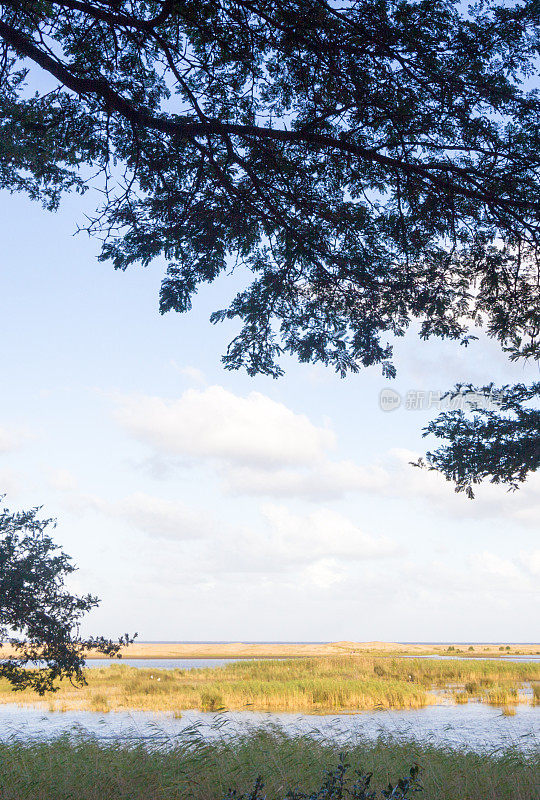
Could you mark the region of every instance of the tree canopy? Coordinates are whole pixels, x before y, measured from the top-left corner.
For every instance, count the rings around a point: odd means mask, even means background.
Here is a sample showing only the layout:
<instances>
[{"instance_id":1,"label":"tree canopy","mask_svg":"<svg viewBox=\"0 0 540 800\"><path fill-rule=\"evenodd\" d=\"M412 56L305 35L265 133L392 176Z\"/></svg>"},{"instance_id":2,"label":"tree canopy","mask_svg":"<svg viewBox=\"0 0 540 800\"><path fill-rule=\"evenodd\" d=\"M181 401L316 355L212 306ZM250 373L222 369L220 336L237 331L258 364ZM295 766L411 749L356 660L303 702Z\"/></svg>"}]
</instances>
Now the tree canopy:
<instances>
[{"instance_id":1,"label":"tree canopy","mask_svg":"<svg viewBox=\"0 0 540 800\"><path fill-rule=\"evenodd\" d=\"M16 690L31 688L40 694L58 689L58 680L68 679L77 684L85 684L83 671L86 650L95 650L109 657L117 655L121 646L132 641L127 635L114 642L101 637L81 637L79 631L80 619L100 602L93 595L75 596L66 588L65 579L76 570L69 557L55 545L48 531L56 524L50 519L39 519L39 508L15 513L6 508L0 511L0 677L6 678ZM10 646L7 654L2 652L2 645Z\"/></svg>"},{"instance_id":2,"label":"tree canopy","mask_svg":"<svg viewBox=\"0 0 540 800\"><path fill-rule=\"evenodd\" d=\"M234 267L245 283L228 307L214 311L211 321L237 320L240 328L223 357L225 366L279 377L281 354L333 366L341 375L378 363L389 378L395 374L390 341L416 322L421 338L437 336L467 343L475 326L482 326L514 359L539 357L540 96L533 86L537 70L540 10L537 1L481 2L469 8L448 0L187 0L2 0L0 24L0 187L25 192L54 210L63 192L98 187L102 199L86 229L102 237L101 257L121 270L162 257L167 265L160 296L160 312L188 310L197 287ZM538 416L523 403L539 396L538 386L505 389L507 401L488 418L456 412L438 418L429 431L449 443L427 460L464 488L485 477L515 484L540 462Z\"/></svg>"}]
</instances>

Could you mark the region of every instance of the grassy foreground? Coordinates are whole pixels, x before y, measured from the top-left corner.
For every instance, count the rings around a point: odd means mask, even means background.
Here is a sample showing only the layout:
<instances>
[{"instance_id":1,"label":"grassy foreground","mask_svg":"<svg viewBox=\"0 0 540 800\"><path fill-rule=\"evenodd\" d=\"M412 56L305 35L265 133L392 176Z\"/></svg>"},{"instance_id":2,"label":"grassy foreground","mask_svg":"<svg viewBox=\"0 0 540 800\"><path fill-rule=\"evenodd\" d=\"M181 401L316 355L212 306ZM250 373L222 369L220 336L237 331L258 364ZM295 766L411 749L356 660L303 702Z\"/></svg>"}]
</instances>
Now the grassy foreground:
<instances>
[{"instance_id":1,"label":"grassy foreground","mask_svg":"<svg viewBox=\"0 0 540 800\"><path fill-rule=\"evenodd\" d=\"M334 768L343 749L330 743L324 743L306 735L289 735L277 729L257 731L242 735L224 735L217 741L210 742L192 734L182 737L172 748L161 750L142 745L109 744L92 740L62 738L52 742L0 744L0 797L4 800L187 800L221 800L231 787L243 792L250 790L256 777L262 775L267 800L283 799L288 789L313 790L321 785L325 770ZM374 772L373 785L383 787L408 772L415 761L424 769L422 780L424 791L416 796L428 800L535 800L539 797L540 767L538 757L511 749L495 755L482 755L427 745L401 744L387 738L374 742L356 740L345 749L352 768Z\"/></svg>"},{"instance_id":2,"label":"grassy foreground","mask_svg":"<svg viewBox=\"0 0 540 800\"><path fill-rule=\"evenodd\" d=\"M179 712L190 708L213 711L223 708L234 710L246 709L274 711L317 711L358 710L378 708L418 708L436 701L435 689L444 690L450 698L462 703L474 698L497 705L511 705L520 701L520 687L525 682L540 681L540 663L528 663L470 660L458 661L343 656L292 660L234 662L223 667L192 670L137 669L118 663L113 666L86 670L88 685L80 690L67 683L55 694L44 700L32 692L13 693L6 681L0 683L0 702L38 703L52 710L86 709L101 712L130 709Z\"/></svg>"}]
</instances>

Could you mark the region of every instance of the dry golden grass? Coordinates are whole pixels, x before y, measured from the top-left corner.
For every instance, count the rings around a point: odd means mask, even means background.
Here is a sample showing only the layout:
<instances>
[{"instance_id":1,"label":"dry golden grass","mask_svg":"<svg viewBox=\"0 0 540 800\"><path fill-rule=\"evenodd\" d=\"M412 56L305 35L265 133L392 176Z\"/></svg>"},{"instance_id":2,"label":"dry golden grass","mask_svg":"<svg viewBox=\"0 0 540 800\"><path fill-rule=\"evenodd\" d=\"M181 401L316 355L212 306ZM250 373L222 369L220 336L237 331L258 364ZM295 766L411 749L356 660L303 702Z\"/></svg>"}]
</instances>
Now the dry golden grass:
<instances>
[{"instance_id":1,"label":"dry golden grass","mask_svg":"<svg viewBox=\"0 0 540 800\"><path fill-rule=\"evenodd\" d=\"M136 669L120 662L112 666L86 670L88 685L80 690L65 682L57 693L44 700L31 692L13 693L6 681L0 683L0 702L14 702L45 705L51 709L86 709L101 712L128 709L177 712L190 708L213 711L223 708L238 710L246 709L272 711L351 711L379 708L418 708L437 701L433 689L447 690L447 696L461 702L474 698L497 705L510 705L526 699L518 693L522 684L540 679L540 663L526 663L468 660L445 661L425 659L381 658L370 656L342 656L304 659L233 662L223 667L191 670Z\"/></svg>"}]
</instances>

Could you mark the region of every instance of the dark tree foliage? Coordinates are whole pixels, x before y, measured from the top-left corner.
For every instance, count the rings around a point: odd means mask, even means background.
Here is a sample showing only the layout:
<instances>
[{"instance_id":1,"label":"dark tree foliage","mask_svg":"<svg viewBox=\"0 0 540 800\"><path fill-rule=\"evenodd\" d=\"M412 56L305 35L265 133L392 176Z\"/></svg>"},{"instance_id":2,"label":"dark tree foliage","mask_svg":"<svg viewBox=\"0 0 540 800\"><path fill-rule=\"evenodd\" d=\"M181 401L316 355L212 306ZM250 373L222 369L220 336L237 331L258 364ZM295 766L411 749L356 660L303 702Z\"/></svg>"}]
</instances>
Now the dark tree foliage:
<instances>
[{"instance_id":1,"label":"dark tree foliage","mask_svg":"<svg viewBox=\"0 0 540 800\"><path fill-rule=\"evenodd\" d=\"M411 800L413 794L423 790L420 780L423 770L418 764L414 764L405 778L399 779L395 785L390 784L380 792L371 785L373 773L367 773L362 770L356 770L351 775L351 766L348 762L345 754L340 754L339 763L335 769L327 771L321 786L313 792L307 792L296 789L288 790L284 796L285 800ZM240 793L232 788L222 800L265 800L263 776L259 776L254 783L253 789L248 793Z\"/></svg>"},{"instance_id":2,"label":"dark tree foliage","mask_svg":"<svg viewBox=\"0 0 540 800\"><path fill-rule=\"evenodd\" d=\"M474 408L472 416L459 409L442 414L425 428L424 435L432 434L447 441L445 446L427 454L427 464L430 468L439 470L456 483L456 491L465 491L470 498L474 497L473 486L488 478L494 483L505 483L513 490L526 479L527 475L540 467L540 409L525 404L540 397L540 383L535 383L530 386L519 384L512 387L507 386L495 390L492 384L475 390L471 385L466 387L458 386L453 394L457 395L464 391L474 391L493 401L487 406ZM416 466L423 466L424 462L420 459Z\"/></svg>"},{"instance_id":3,"label":"dark tree foliage","mask_svg":"<svg viewBox=\"0 0 540 800\"><path fill-rule=\"evenodd\" d=\"M11 512L5 508L0 513L0 677L7 678L16 691L30 687L40 694L58 689L58 680L67 679L82 686L84 682L85 650L94 649L110 657L117 655L120 647L132 641L127 635L115 642L99 637L82 638L78 632L79 620L100 602L93 595L75 596L65 587L65 580L75 569L70 558L56 546L47 531L55 526L54 520L38 518L39 509L21 512ZM11 654L2 654L2 645L7 645L15 652Z\"/></svg>"},{"instance_id":4,"label":"dark tree foliage","mask_svg":"<svg viewBox=\"0 0 540 800\"><path fill-rule=\"evenodd\" d=\"M333 366L342 375L376 363L393 377L391 340L415 321L422 337L439 336L467 343L472 326L482 325L515 359L540 356L539 255L540 211L540 95L529 87L537 73L539 6L537 0L480 2L468 10L453 0L109 0L1 0L0 37L0 187L25 192L54 210L63 191L100 186L103 200L87 229L103 238L101 257L120 269L162 257L169 266L161 288L160 311L187 311L198 287L235 266L245 283L228 307L213 313L211 320L235 319L241 324L223 359L227 368L279 376L282 353ZM475 450L465 469L472 475L507 479L507 466L497 460L498 437L505 443L505 415L498 434L493 418L485 452ZM453 456L476 445L475 430L461 422L459 447L433 457L431 463L452 478L461 468ZM453 437L454 419L440 419L433 432Z\"/></svg>"}]
</instances>

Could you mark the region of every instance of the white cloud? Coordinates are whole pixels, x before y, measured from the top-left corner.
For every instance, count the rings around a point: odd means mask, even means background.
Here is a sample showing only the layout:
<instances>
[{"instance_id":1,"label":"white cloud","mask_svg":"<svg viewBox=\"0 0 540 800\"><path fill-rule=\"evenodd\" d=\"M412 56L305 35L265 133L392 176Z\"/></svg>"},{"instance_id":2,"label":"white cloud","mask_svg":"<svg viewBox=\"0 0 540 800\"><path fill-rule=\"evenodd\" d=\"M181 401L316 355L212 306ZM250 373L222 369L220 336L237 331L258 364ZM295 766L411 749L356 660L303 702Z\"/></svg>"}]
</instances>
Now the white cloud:
<instances>
[{"instance_id":1,"label":"white cloud","mask_svg":"<svg viewBox=\"0 0 540 800\"><path fill-rule=\"evenodd\" d=\"M234 394L219 386L211 386L204 390L188 389L178 400L165 400L161 398L145 396L124 398L117 412L117 420L135 438L151 446L161 454L200 459L210 459L241 466L249 465L267 468L294 465L304 465L323 458L327 450L334 446L335 436L331 430L315 426L305 415L295 413L282 404L258 392L252 392L245 398Z\"/></svg>"},{"instance_id":2,"label":"white cloud","mask_svg":"<svg viewBox=\"0 0 540 800\"><path fill-rule=\"evenodd\" d=\"M227 489L235 494L281 497L296 497L314 500L325 500L338 498L349 492L356 491L381 491L390 483L390 475L383 467L376 465L366 467L358 464L351 460L333 461L326 460L314 465L310 468L269 470L240 467L224 471L222 476Z\"/></svg>"},{"instance_id":3,"label":"white cloud","mask_svg":"<svg viewBox=\"0 0 540 800\"><path fill-rule=\"evenodd\" d=\"M28 432L18 429L10 429L0 426L0 453L6 453L18 449L29 436Z\"/></svg>"},{"instance_id":4,"label":"white cloud","mask_svg":"<svg viewBox=\"0 0 540 800\"><path fill-rule=\"evenodd\" d=\"M504 554L484 550L459 558L438 558L400 559L398 564L385 564L385 580L379 582L382 587L391 584L394 592L399 592L406 602L420 603L426 608L452 608L455 604L470 605L470 613L474 614L477 604L497 602L506 605L518 597L528 597L535 592L535 583L520 560ZM370 592L378 591L372 585Z\"/></svg>"},{"instance_id":5,"label":"white cloud","mask_svg":"<svg viewBox=\"0 0 540 800\"><path fill-rule=\"evenodd\" d=\"M338 512L325 508L315 510L305 514L295 514L285 507L276 505L266 505L262 510L270 528L272 545L291 560L304 560L308 561L329 557L359 560L395 555L396 547L391 541L383 537L366 534L357 524Z\"/></svg>"},{"instance_id":6,"label":"white cloud","mask_svg":"<svg viewBox=\"0 0 540 800\"><path fill-rule=\"evenodd\" d=\"M252 572L269 573L300 569L329 560L346 563L393 557L399 552L395 543L385 537L368 534L357 524L345 516L327 508L318 509L305 514L295 513L283 505L267 504L261 510L264 524L255 528L245 526L234 532L228 531L217 545L214 555L220 568L232 572Z\"/></svg>"},{"instance_id":7,"label":"white cloud","mask_svg":"<svg viewBox=\"0 0 540 800\"><path fill-rule=\"evenodd\" d=\"M202 370L196 367L189 365L181 367L173 358L170 363L174 370L183 376L188 381L193 384L200 385L205 385L207 382L204 374Z\"/></svg>"},{"instance_id":8,"label":"white cloud","mask_svg":"<svg viewBox=\"0 0 540 800\"><path fill-rule=\"evenodd\" d=\"M505 517L518 524L537 526L540 522L540 474L531 475L519 493L509 493L506 487L487 483L477 488L475 501L469 500L464 493L456 494L452 483L436 471L415 468L409 463L418 460L419 453L400 448L392 449L376 463L361 464L351 459L334 460L330 457L337 443L332 427L317 426L305 415L296 413L282 404L256 391L245 397L238 396L220 386L212 386L202 390L190 388L176 400L145 396L120 398L117 420L136 439L147 444L152 449L145 463L155 478L167 478L183 459L210 467L221 479L224 489L231 494L275 498L297 498L318 502L338 499L348 494L367 494L419 502L435 511L463 519L484 519Z\"/></svg>"},{"instance_id":9,"label":"white cloud","mask_svg":"<svg viewBox=\"0 0 540 800\"><path fill-rule=\"evenodd\" d=\"M148 495L143 493L136 493L125 498L113 507L114 514L153 537L180 540L200 538L207 535L212 529L211 521L202 513L194 510L179 501L173 501Z\"/></svg>"},{"instance_id":10,"label":"white cloud","mask_svg":"<svg viewBox=\"0 0 540 800\"><path fill-rule=\"evenodd\" d=\"M313 586L320 589L330 589L336 584L343 582L345 578L346 574L343 568L335 560L329 559L325 559L308 566L303 570L302 578L302 583Z\"/></svg>"},{"instance_id":11,"label":"white cloud","mask_svg":"<svg viewBox=\"0 0 540 800\"><path fill-rule=\"evenodd\" d=\"M540 549L538 549L529 553L523 552L520 553L520 561L523 568L531 575L540 579Z\"/></svg>"},{"instance_id":12,"label":"white cloud","mask_svg":"<svg viewBox=\"0 0 540 800\"><path fill-rule=\"evenodd\" d=\"M59 491L66 492L76 491L78 487L78 482L76 478L69 470L63 469L56 469L51 472L49 480L51 487Z\"/></svg>"},{"instance_id":13,"label":"white cloud","mask_svg":"<svg viewBox=\"0 0 540 800\"><path fill-rule=\"evenodd\" d=\"M403 448L396 448L389 451L381 466L364 467L366 474L371 475L377 469L378 480L371 486L365 485L364 490L374 494L391 497L406 498L410 501L421 501L424 507L427 502L433 510L440 511L449 516L464 519L479 519L506 518L515 523L536 526L540 525L540 472L531 475L517 492L508 491L508 487L487 482L475 488L475 499L471 500L463 492L455 493L454 484L437 471L412 467L411 462L417 461L420 454ZM358 482L358 489L362 491L362 486Z\"/></svg>"},{"instance_id":14,"label":"white cloud","mask_svg":"<svg viewBox=\"0 0 540 800\"><path fill-rule=\"evenodd\" d=\"M21 480L20 476L10 470L0 470L0 496L5 495L4 503L8 503L10 498L11 497L19 493L21 486Z\"/></svg>"},{"instance_id":15,"label":"white cloud","mask_svg":"<svg viewBox=\"0 0 540 800\"><path fill-rule=\"evenodd\" d=\"M121 399L116 415L119 422L134 438L149 445L153 451L146 463L151 465L153 477L170 475L171 459L185 458L211 465L222 478L225 489L233 494L281 498L334 499L355 491L382 491L392 482L392 476L380 465L362 466L351 460L332 461L329 456L335 445L335 434L329 426L317 426L305 415L295 413L284 405L260 393L252 392L245 398L234 394L219 386L212 386L203 390L189 389L177 401L145 396Z\"/></svg>"},{"instance_id":16,"label":"white cloud","mask_svg":"<svg viewBox=\"0 0 540 800\"><path fill-rule=\"evenodd\" d=\"M179 541L204 538L212 534L214 527L211 518L202 511L194 510L181 501L171 500L142 493L135 493L115 502L111 502L94 495L73 495L67 503L68 509L73 512L95 511L111 518L120 520L152 537Z\"/></svg>"},{"instance_id":17,"label":"white cloud","mask_svg":"<svg viewBox=\"0 0 540 800\"><path fill-rule=\"evenodd\" d=\"M523 577L523 571L510 559L501 557L500 555L488 551L484 551L472 557L472 564L477 567L480 572L495 580L514 581L520 581Z\"/></svg>"}]
</instances>

